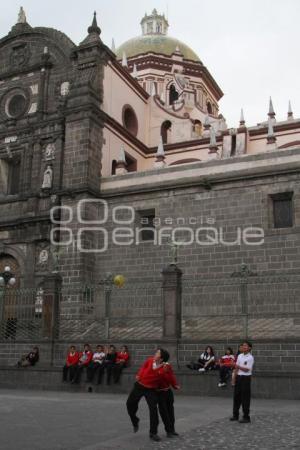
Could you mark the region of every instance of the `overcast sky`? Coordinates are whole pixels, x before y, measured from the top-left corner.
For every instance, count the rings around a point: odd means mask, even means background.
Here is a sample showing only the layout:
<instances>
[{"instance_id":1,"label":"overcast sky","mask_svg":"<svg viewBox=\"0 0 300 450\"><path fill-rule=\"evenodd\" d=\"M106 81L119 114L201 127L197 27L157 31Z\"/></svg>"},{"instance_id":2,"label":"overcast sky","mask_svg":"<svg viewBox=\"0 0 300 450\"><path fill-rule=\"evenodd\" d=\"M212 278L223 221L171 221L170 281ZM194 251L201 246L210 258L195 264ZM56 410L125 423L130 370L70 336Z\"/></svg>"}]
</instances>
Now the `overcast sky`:
<instances>
[{"instance_id":1,"label":"overcast sky","mask_svg":"<svg viewBox=\"0 0 300 450\"><path fill-rule=\"evenodd\" d=\"M99 24L102 30L101 38L109 47L113 36L117 46L130 38L141 34L140 21L145 12L151 12L154 8L168 15L170 25L169 34L181 40L191 47L200 57L224 92L224 96L220 103L220 110L227 120L228 126L236 126L239 120L240 108L243 107L247 125L250 126L266 119L269 95L272 95L277 120L284 120L287 112L288 100L291 99L295 117L300 117L300 91L299 87L300 75L300 0L106 0L10 0L5 2L5 9L1 6L0 23L0 37L5 36L16 21L19 7L24 6L28 23L33 26L45 26L52 27L64 32L77 44L85 37L87 28L92 20L93 10L97 11Z\"/></svg>"}]
</instances>

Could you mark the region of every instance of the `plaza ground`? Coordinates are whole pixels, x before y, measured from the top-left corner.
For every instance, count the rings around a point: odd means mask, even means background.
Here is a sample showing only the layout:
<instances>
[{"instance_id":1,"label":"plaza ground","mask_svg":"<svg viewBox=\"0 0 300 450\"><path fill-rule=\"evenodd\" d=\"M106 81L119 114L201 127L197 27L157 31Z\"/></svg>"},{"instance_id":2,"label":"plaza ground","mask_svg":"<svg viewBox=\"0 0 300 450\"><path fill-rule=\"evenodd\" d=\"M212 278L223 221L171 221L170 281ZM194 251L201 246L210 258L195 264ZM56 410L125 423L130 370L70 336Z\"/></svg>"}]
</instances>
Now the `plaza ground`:
<instances>
[{"instance_id":1,"label":"plaza ground","mask_svg":"<svg viewBox=\"0 0 300 450\"><path fill-rule=\"evenodd\" d=\"M125 409L126 394L107 394L23 391L1 389L0 396L1 450L126 450L171 449L175 450L196 449L202 450L219 449L235 449L280 450L300 448L300 402L287 400L270 400L254 399L252 403L252 424L229 423L233 401L229 398L223 398L188 396L176 396L177 429L181 438L167 439L160 424L160 434L163 440L159 443L150 442L148 436L148 414L145 400L141 401L139 415L141 419L140 431L134 435Z\"/></svg>"}]
</instances>

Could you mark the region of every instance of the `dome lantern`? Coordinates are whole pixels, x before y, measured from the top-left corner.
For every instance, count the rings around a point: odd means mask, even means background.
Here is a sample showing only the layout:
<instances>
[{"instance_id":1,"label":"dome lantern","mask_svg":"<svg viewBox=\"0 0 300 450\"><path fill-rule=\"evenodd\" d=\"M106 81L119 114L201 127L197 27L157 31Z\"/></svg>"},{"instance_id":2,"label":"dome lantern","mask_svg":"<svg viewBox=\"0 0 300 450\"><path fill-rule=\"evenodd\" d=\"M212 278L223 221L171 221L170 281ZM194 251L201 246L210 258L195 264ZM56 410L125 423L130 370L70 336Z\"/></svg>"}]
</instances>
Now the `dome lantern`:
<instances>
[{"instance_id":1,"label":"dome lantern","mask_svg":"<svg viewBox=\"0 0 300 450\"><path fill-rule=\"evenodd\" d=\"M164 15L162 15L158 14L157 10L155 8L150 15L145 14L145 15L141 21L142 31L143 36L148 35L167 35L169 25L167 20Z\"/></svg>"}]
</instances>

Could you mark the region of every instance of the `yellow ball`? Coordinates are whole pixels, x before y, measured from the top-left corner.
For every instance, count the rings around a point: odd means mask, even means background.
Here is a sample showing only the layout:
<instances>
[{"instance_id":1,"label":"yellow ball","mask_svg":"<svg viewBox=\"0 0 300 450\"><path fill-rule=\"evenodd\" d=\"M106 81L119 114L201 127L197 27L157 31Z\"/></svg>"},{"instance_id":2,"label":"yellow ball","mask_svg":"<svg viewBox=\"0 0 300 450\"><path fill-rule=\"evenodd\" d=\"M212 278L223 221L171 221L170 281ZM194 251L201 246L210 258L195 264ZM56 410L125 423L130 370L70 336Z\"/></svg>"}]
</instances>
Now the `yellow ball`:
<instances>
[{"instance_id":1,"label":"yellow ball","mask_svg":"<svg viewBox=\"0 0 300 450\"><path fill-rule=\"evenodd\" d=\"M114 284L118 287L123 287L125 283L125 279L123 275L116 275L114 278Z\"/></svg>"}]
</instances>

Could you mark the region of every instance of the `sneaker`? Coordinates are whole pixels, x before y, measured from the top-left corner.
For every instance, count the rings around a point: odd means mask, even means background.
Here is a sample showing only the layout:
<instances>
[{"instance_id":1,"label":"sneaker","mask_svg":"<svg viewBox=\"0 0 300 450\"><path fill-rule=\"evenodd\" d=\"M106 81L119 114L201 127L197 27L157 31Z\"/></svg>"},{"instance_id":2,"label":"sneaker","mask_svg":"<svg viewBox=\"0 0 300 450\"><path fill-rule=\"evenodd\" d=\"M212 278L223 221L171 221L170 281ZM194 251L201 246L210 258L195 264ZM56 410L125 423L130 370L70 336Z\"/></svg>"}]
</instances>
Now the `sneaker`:
<instances>
[{"instance_id":1,"label":"sneaker","mask_svg":"<svg viewBox=\"0 0 300 450\"><path fill-rule=\"evenodd\" d=\"M150 434L149 436L151 440L156 441L156 442L161 441L161 438L156 434Z\"/></svg>"},{"instance_id":2,"label":"sneaker","mask_svg":"<svg viewBox=\"0 0 300 450\"><path fill-rule=\"evenodd\" d=\"M167 435L168 438L172 438L176 436L171 432L168 432Z\"/></svg>"},{"instance_id":3,"label":"sneaker","mask_svg":"<svg viewBox=\"0 0 300 450\"><path fill-rule=\"evenodd\" d=\"M251 422L250 417L243 417L240 421L239 419L239 423L250 423Z\"/></svg>"},{"instance_id":4,"label":"sneaker","mask_svg":"<svg viewBox=\"0 0 300 450\"><path fill-rule=\"evenodd\" d=\"M230 421L237 421L240 419L238 417L234 416L233 415L230 419Z\"/></svg>"},{"instance_id":5,"label":"sneaker","mask_svg":"<svg viewBox=\"0 0 300 450\"><path fill-rule=\"evenodd\" d=\"M203 368L198 369L199 372L205 372L205 369Z\"/></svg>"},{"instance_id":6,"label":"sneaker","mask_svg":"<svg viewBox=\"0 0 300 450\"><path fill-rule=\"evenodd\" d=\"M218 385L219 388L223 386L223 383L219 382Z\"/></svg>"}]
</instances>

